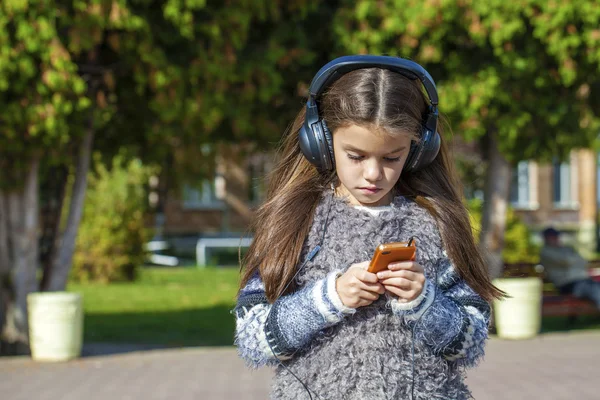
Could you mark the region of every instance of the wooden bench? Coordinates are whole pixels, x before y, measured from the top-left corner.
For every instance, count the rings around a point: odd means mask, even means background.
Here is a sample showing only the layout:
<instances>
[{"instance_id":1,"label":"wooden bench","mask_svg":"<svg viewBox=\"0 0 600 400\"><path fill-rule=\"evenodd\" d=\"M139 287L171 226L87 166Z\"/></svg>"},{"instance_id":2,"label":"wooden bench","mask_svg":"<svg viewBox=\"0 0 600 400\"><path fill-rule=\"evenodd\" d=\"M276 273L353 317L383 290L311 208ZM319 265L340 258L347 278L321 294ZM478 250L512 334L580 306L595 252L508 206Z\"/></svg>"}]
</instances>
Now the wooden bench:
<instances>
[{"instance_id":1,"label":"wooden bench","mask_svg":"<svg viewBox=\"0 0 600 400\"><path fill-rule=\"evenodd\" d=\"M575 296L562 294L545 278L543 268L540 264L524 263L518 264L505 264L504 277L533 276L541 277L544 283L542 296L542 316L567 317L569 326L580 316L600 316L600 312L592 301L583 299L576 298ZM590 262L590 276L595 280L600 281L600 260L595 260Z\"/></svg>"}]
</instances>

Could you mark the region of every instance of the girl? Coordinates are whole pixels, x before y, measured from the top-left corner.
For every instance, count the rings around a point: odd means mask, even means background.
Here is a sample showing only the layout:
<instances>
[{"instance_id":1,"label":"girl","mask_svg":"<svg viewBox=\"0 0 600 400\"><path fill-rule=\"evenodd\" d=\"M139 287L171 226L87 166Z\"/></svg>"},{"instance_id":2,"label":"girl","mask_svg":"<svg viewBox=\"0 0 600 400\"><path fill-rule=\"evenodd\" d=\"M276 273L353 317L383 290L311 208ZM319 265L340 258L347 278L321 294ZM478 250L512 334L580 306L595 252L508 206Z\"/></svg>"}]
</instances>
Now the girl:
<instances>
[{"instance_id":1,"label":"girl","mask_svg":"<svg viewBox=\"0 0 600 400\"><path fill-rule=\"evenodd\" d=\"M236 343L241 357L251 366L277 365L271 396L275 399L466 399L472 396L463 381L465 367L472 367L483 357L492 300L503 294L491 284L473 236L467 212L461 200L461 189L437 127L437 95L432 78L420 65L404 59L380 56L350 56L337 59L324 66L312 81L306 109L301 111L287 132L271 179L266 201L258 211L253 228L255 237L243 263L241 286L236 307ZM386 270L376 274L366 271L375 247L381 243L403 241L414 238L417 246L416 261L391 263Z\"/></svg>"}]
</instances>

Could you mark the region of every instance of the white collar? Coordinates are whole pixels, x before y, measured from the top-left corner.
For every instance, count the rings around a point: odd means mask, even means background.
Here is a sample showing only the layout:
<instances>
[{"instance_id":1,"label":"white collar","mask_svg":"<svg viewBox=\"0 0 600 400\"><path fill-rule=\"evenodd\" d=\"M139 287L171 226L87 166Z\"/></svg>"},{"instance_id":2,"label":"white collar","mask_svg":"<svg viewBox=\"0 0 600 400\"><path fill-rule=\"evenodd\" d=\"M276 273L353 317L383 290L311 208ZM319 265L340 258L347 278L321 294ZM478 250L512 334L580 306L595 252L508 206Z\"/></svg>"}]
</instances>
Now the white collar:
<instances>
[{"instance_id":1,"label":"white collar","mask_svg":"<svg viewBox=\"0 0 600 400\"><path fill-rule=\"evenodd\" d=\"M381 206L377 206L371 207L367 206L355 205L354 208L360 210L370 213L372 215L376 216L385 211L393 209L391 205Z\"/></svg>"}]
</instances>

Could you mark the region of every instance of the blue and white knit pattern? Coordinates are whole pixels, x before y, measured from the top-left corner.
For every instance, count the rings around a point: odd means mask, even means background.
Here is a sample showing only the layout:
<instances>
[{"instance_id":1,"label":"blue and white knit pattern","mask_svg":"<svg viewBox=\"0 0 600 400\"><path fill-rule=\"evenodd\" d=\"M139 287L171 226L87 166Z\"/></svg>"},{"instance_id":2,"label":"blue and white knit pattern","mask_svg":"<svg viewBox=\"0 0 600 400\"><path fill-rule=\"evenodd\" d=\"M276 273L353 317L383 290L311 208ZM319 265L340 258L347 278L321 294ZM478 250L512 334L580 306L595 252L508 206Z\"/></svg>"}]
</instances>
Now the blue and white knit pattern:
<instances>
[{"instance_id":1,"label":"blue and white knit pattern","mask_svg":"<svg viewBox=\"0 0 600 400\"><path fill-rule=\"evenodd\" d=\"M472 397L464 382L464 367L474 366L483 356L489 318L489 305L475 293L457 273L444 251L437 225L428 212L407 199L396 197L390 208L375 215L353 208L342 198L334 198L322 248L313 259L308 261L295 279L299 290L281 298L269 305L264 294L264 288L257 275L240 292L236 309L237 326L236 341L240 355L251 367L274 363L275 357L268 347L269 342L280 359L286 358L286 366L323 399L407 399L414 378L415 399L467 399ZM426 284L422 294L412 302L402 303L388 296L382 296L370 306L351 309L343 306L335 290L335 279L352 264L370 259L376 246L381 243L406 240L412 236L416 238L418 262L425 268ZM304 387L282 367L277 367L271 397L278 399L299 399L307 397ZM309 234L302 252L301 263L319 242L328 205L326 199L318 205ZM414 349L415 377L411 373L413 343Z\"/></svg>"},{"instance_id":2,"label":"blue and white knit pattern","mask_svg":"<svg viewBox=\"0 0 600 400\"><path fill-rule=\"evenodd\" d=\"M282 360L290 358L296 350L303 347L318 332L341 321L345 316L352 314L357 310L344 306L335 288L336 279L341 275L340 271L334 271L324 278L309 285L294 293L280 298L271 305L266 303L266 297L264 293L264 285L258 276L253 277L241 292L238 298L238 303L234 311L236 315L236 344L240 355L251 366L257 367L266 364L270 364L277 359Z\"/></svg>"},{"instance_id":3,"label":"blue and white knit pattern","mask_svg":"<svg viewBox=\"0 0 600 400\"><path fill-rule=\"evenodd\" d=\"M439 288L428 280L420 297L407 307L407 303L400 303L394 299L390 301L393 312L408 324L415 329L417 339L429 344L434 351L450 361L456 361L460 364L468 367L476 365L485 344L490 316L490 306L483 300L461 279L448 259L444 259L436 268L443 273Z\"/></svg>"}]
</instances>

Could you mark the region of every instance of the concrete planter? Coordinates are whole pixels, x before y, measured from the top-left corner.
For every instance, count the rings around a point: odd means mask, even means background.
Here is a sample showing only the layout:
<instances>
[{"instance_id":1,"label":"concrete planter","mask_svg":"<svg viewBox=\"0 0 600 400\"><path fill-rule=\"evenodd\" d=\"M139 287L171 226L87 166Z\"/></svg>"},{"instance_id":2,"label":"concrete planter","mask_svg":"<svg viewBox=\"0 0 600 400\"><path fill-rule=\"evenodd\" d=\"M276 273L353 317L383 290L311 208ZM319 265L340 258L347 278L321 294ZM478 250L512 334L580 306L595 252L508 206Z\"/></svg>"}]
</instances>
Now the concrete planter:
<instances>
[{"instance_id":1,"label":"concrete planter","mask_svg":"<svg viewBox=\"0 0 600 400\"><path fill-rule=\"evenodd\" d=\"M535 337L540 332L541 324L542 279L534 277L519 277L515 278L509 278L495 279L492 283L512 297L501 301L495 299L493 304L494 308L495 320L498 337L505 339L526 339Z\"/></svg>"},{"instance_id":2,"label":"concrete planter","mask_svg":"<svg viewBox=\"0 0 600 400\"><path fill-rule=\"evenodd\" d=\"M28 294L27 300L29 317L29 333L32 358L37 361L66 361L80 356L81 352L83 336L83 303L81 294L66 292L41 292Z\"/></svg>"}]
</instances>

